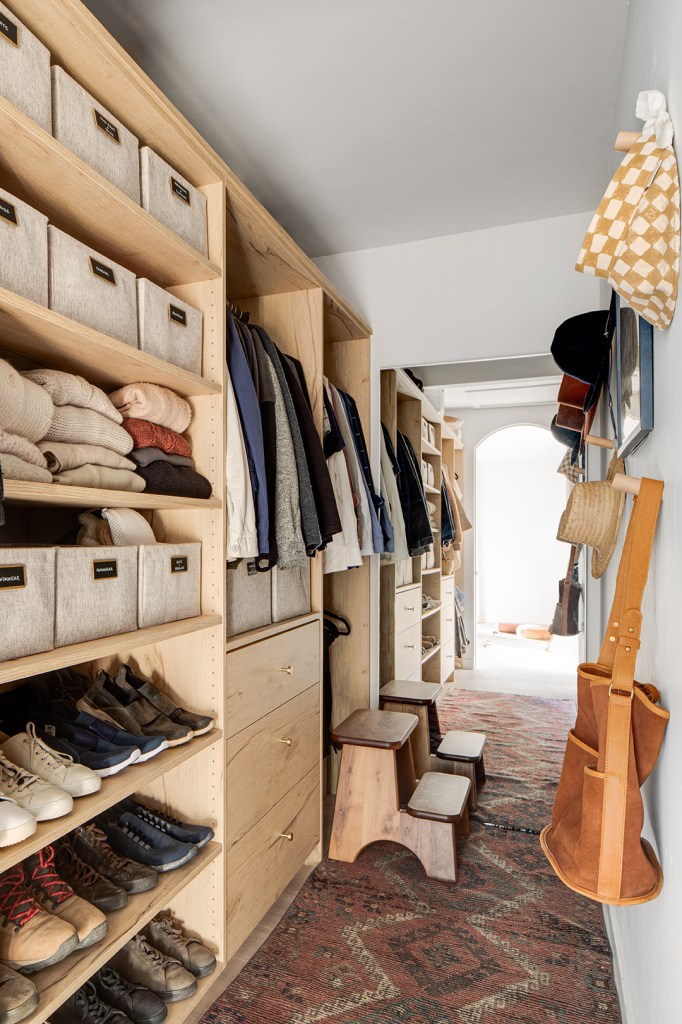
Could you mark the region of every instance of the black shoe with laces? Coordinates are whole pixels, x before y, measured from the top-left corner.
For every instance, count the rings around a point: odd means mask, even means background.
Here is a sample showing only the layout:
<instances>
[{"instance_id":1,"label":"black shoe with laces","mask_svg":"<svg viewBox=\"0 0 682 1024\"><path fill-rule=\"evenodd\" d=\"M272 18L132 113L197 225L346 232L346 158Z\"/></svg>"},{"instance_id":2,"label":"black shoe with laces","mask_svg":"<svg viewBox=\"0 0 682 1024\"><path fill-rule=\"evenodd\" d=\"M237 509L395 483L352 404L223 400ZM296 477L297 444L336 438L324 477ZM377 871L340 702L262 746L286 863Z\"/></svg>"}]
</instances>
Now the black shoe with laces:
<instances>
[{"instance_id":1,"label":"black shoe with laces","mask_svg":"<svg viewBox=\"0 0 682 1024\"><path fill-rule=\"evenodd\" d=\"M126 905L128 899L125 891L102 876L76 854L67 838L55 843L55 863L59 874L79 896L105 913L119 909Z\"/></svg>"},{"instance_id":2,"label":"black shoe with laces","mask_svg":"<svg viewBox=\"0 0 682 1024\"><path fill-rule=\"evenodd\" d=\"M120 856L112 849L105 834L92 822L88 825L76 828L69 838L72 846L79 857L102 876L129 893L138 893L151 890L158 884L158 874L154 868Z\"/></svg>"},{"instance_id":3,"label":"black shoe with laces","mask_svg":"<svg viewBox=\"0 0 682 1024\"><path fill-rule=\"evenodd\" d=\"M208 826L197 825L181 821L161 811L146 806L131 798L126 798L116 805L118 810L131 813L164 832L177 841L185 843L192 843L199 849L205 845L214 838L214 831Z\"/></svg>"},{"instance_id":4,"label":"black shoe with laces","mask_svg":"<svg viewBox=\"0 0 682 1024\"><path fill-rule=\"evenodd\" d=\"M122 1012L135 1024L161 1024L166 1019L168 1012L166 1005L158 996L145 987L126 980L109 966L104 966L92 979L97 993L102 1001Z\"/></svg>"},{"instance_id":5,"label":"black shoe with laces","mask_svg":"<svg viewBox=\"0 0 682 1024\"><path fill-rule=\"evenodd\" d=\"M52 1024L132 1024L130 1018L118 1010L106 1004L99 998L92 982L87 982L84 986L75 992L70 998L51 1014Z\"/></svg>"},{"instance_id":6,"label":"black shoe with laces","mask_svg":"<svg viewBox=\"0 0 682 1024\"><path fill-rule=\"evenodd\" d=\"M113 849L120 855L147 865L162 873L180 867L197 855L197 847L191 844L176 841L162 831L135 815L128 812L118 815L114 809L114 814L106 812L95 819L98 825L105 833Z\"/></svg>"}]
</instances>

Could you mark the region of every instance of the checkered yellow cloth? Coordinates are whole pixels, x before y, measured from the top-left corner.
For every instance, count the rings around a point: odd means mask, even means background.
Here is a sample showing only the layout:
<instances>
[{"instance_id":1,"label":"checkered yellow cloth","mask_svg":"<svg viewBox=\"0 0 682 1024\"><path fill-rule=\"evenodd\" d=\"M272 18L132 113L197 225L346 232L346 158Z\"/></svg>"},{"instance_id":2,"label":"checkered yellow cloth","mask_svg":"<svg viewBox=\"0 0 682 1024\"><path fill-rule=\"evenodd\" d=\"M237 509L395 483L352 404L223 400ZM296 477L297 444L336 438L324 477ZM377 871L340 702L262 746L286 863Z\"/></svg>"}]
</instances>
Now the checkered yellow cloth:
<instances>
[{"instance_id":1,"label":"checkered yellow cloth","mask_svg":"<svg viewBox=\"0 0 682 1024\"><path fill-rule=\"evenodd\" d=\"M607 279L615 290L647 321L661 329L669 326L674 314L678 288L680 243L680 191L677 163L672 146L662 148L658 146L654 135L642 135L622 161L609 185L586 234L575 270Z\"/></svg>"}]
</instances>

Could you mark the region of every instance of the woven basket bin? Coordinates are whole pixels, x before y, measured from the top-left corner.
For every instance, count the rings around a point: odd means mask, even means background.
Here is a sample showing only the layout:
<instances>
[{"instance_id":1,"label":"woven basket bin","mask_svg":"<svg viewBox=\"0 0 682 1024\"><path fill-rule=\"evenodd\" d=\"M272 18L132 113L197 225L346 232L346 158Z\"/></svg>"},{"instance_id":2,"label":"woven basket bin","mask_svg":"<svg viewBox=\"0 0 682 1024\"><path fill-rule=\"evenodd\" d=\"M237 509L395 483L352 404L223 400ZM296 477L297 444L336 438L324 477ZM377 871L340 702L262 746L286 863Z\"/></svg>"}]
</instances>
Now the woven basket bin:
<instances>
[{"instance_id":1,"label":"woven basket bin","mask_svg":"<svg viewBox=\"0 0 682 1024\"><path fill-rule=\"evenodd\" d=\"M0 287L6 288L44 306L48 305L48 218L41 213L4 190L0 190Z\"/></svg>"},{"instance_id":2,"label":"woven basket bin","mask_svg":"<svg viewBox=\"0 0 682 1024\"><path fill-rule=\"evenodd\" d=\"M139 144L137 137L61 68L54 66L52 72L53 135L56 139L135 202L140 204L139 160L138 156Z\"/></svg>"},{"instance_id":3,"label":"woven basket bin","mask_svg":"<svg viewBox=\"0 0 682 1024\"><path fill-rule=\"evenodd\" d=\"M50 61L50 52L16 17L4 4L0 3L0 93L48 133L52 131Z\"/></svg>"},{"instance_id":4,"label":"woven basket bin","mask_svg":"<svg viewBox=\"0 0 682 1024\"><path fill-rule=\"evenodd\" d=\"M152 150L144 146L140 150L140 173L142 206L153 216L203 255L207 256L206 211L206 197Z\"/></svg>"},{"instance_id":5,"label":"woven basket bin","mask_svg":"<svg viewBox=\"0 0 682 1024\"><path fill-rule=\"evenodd\" d=\"M200 374L202 362L202 341L203 319L202 313L146 279L137 279L139 346L141 350L191 372Z\"/></svg>"},{"instance_id":6,"label":"woven basket bin","mask_svg":"<svg viewBox=\"0 0 682 1024\"><path fill-rule=\"evenodd\" d=\"M49 278L49 304L50 308L74 320L137 348L136 275L49 224L48 230ZM106 276L101 276L105 270L114 282Z\"/></svg>"},{"instance_id":7,"label":"woven basket bin","mask_svg":"<svg viewBox=\"0 0 682 1024\"><path fill-rule=\"evenodd\" d=\"M226 616L227 636L232 636L272 623L272 606L270 573L253 571L253 560L242 559L235 568L227 568L227 589Z\"/></svg>"},{"instance_id":8,"label":"woven basket bin","mask_svg":"<svg viewBox=\"0 0 682 1024\"><path fill-rule=\"evenodd\" d=\"M143 545L139 547L138 598L138 619L140 628L147 627L201 615L201 543L184 544L165 544Z\"/></svg>"},{"instance_id":9,"label":"woven basket bin","mask_svg":"<svg viewBox=\"0 0 682 1024\"><path fill-rule=\"evenodd\" d=\"M59 647L111 635L137 630L137 603L138 553L136 547L112 547L93 548L77 547L57 547L56 575L55 646Z\"/></svg>"},{"instance_id":10,"label":"woven basket bin","mask_svg":"<svg viewBox=\"0 0 682 1024\"><path fill-rule=\"evenodd\" d=\"M34 547L0 548L0 662L52 650L54 646L55 579L55 549Z\"/></svg>"}]
</instances>

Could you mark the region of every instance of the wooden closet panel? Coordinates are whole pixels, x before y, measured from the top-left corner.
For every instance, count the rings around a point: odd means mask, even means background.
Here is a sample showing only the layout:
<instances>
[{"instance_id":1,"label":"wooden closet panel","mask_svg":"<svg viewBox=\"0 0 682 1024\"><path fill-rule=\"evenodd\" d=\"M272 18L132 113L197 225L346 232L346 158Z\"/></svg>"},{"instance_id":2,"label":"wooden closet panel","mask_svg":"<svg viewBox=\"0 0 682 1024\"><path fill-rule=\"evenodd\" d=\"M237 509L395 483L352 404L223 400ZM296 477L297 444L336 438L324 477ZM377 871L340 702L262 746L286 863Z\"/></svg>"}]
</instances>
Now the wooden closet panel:
<instances>
[{"instance_id":1,"label":"wooden closet panel","mask_svg":"<svg viewBox=\"0 0 682 1024\"><path fill-rule=\"evenodd\" d=\"M421 621L422 610L421 605L422 594L421 587L418 586L396 593L394 597L395 603L395 612L394 616L395 628L395 633L399 634L411 627L418 625Z\"/></svg>"}]
</instances>

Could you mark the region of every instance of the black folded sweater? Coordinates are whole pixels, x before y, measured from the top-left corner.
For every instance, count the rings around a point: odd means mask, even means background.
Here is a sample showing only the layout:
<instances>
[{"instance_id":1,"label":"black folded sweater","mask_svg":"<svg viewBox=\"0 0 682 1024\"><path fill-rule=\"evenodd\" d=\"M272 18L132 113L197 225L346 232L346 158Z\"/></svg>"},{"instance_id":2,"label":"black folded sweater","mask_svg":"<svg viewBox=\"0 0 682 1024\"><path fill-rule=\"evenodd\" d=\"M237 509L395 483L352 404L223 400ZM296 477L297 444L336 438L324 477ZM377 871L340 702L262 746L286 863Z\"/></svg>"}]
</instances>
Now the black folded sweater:
<instances>
[{"instance_id":1,"label":"black folded sweater","mask_svg":"<svg viewBox=\"0 0 682 1024\"><path fill-rule=\"evenodd\" d=\"M146 482L146 493L152 493L194 498L209 498L213 492L209 480L188 466L177 466L164 461L156 461L144 466L138 466L136 471Z\"/></svg>"}]
</instances>

